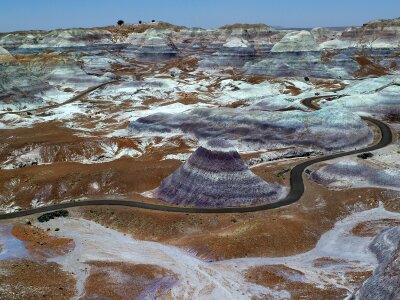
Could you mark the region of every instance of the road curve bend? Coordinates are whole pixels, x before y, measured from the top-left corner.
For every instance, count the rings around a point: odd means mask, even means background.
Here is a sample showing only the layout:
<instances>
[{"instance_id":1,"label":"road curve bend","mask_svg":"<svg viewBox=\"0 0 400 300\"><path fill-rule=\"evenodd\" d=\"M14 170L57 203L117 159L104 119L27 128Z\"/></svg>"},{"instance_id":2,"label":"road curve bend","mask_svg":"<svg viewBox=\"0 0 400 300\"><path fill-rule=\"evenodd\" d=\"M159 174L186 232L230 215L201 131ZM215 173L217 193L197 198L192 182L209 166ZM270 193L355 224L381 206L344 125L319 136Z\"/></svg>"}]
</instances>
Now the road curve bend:
<instances>
[{"instance_id":1,"label":"road curve bend","mask_svg":"<svg viewBox=\"0 0 400 300\"><path fill-rule=\"evenodd\" d=\"M370 122L377 126L381 133L381 138L379 142L373 145L360 149L323 156L308 160L297 165L290 171L290 191L286 197L278 202L260 205L256 206L238 207L210 208L182 207L177 206L153 204L131 200L111 200L107 199L93 200L88 200L55 204L26 210L9 213L0 215L0 220L9 219L26 216L38 213L42 213L62 209L86 206L99 206L103 205L112 206L121 206L160 211L168 212L189 213L206 213L210 214L217 213L241 213L261 211L277 208L289 205L298 201L304 193L304 184L302 175L305 169L313 164L337 158L355 154L377 150L391 144L393 137L390 127L383 122L369 117L361 117L362 119ZM302 103L309 108L315 110L320 108L312 103L316 100L329 97L336 97L336 95L331 96L323 96L311 97L303 100Z\"/></svg>"}]
</instances>

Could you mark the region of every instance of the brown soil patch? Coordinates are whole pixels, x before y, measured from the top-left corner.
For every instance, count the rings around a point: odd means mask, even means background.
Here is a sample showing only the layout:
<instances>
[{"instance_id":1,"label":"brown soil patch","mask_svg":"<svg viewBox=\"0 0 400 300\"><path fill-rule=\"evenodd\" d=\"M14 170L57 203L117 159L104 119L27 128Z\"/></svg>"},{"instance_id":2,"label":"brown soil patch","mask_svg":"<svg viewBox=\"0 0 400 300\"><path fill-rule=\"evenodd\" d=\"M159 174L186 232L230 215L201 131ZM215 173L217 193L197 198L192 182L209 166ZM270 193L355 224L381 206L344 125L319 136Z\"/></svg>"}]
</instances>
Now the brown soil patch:
<instances>
[{"instance_id":1,"label":"brown soil patch","mask_svg":"<svg viewBox=\"0 0 400 300\"><path fill-rule=\"evenodd\" d=\"M302 90L294 85L287 82L285 85L286 91L282 92L285 94L289 94L289 92L292 96L296 96L299 95L302 91Z\"/></svg>"},{"instance_id":2,"label":"brown soil patch","mask_svg":"<svg viewBox=\"0 0 400 300\"><path fill-rule=\"evenodd\" d=\"M251 167L251 171L269 183L280 184L289 187L290 174L290 170L296 165L308 159L306 158L295 158L291 159L281 160L280 161L264 163L265 164L258 165Z\"/></svg>"},{"instance_id":3,"label":"brown soil patch","mask_svg":"<svg viewBox=\"0 0 400 300\"><path fill-rule=\"evenodd\" d=\"M147 299L146 296L152 299L155 297L171 297L169 291L172 286L177 280L176 276L167 270L157 266L140 264L131 264L123 262L99 262L95 261L88 264L91 266L89 276L86 281L85 286L85 294L82 299L113 299L118 300L137 299L139 296ZM153 291L154 287L158 287Z\"/></svg>"},{"instance_id":4,"label":"brown soil patch","mask_svg":"<svg viewBox=\"0 0 400 300\"><path fill-rule=\"evenodd\" d=\"M126 38L129 34L134 33L142 33L149 29L169 29L178 32L187 27L174 25L164 22L147 22L149 23L135 24L125 24L121 26L113 26L99 27L96 29L102 29L110 31L113 35L113 40L117 40L119 38Z\"/></svg>"},{"instance_id":5,"label":"brown soil patch","mask_svg":"<svg viewBox=\"0 0 400 300\"><path fill-rule=\"evenodd\" d=\"M360 52L360 56L353 57L353 61L354 59L359 65L359 70L356 71L354 75L357 78L372 76L380 76L387 75L388 73L387 69L379 64L379 63L373 61L372 57L368 57L364 54Z\"/></svg>"},{"instance_id":6,"label":"brown soil patch","mask_svg":"<svg viewBox=\"0 0 400 300\"><path fill-rule=\"evenodd\" d=\"M240 107L247 106L249 105L247 101L243 100L238 100L228 104L222 105L219 107L230 108L236 108Z\"/></svg>"},{"instance_id":7,"label":"brown soil patch","mask_svg":"<svg viewBox=\"0 0 400 300\"><path fill-rule=\"evenodd\" d=\"M322 268L327 266L336 264L344 262L344 260L339 260L328 257L321 257L319 258L314 260L313 262L314 266L318 268Z\"/></svg>"},{"instance_id":8,"label":"brown soil patch","mask_svg":"<svg viewBox=\"0 0 400 300\"><path fill-rule=\"evenodd\" d=\"M268 80L268 77L260 76L247 76L242 78L244 79L244 80L249 83L254 84L259 84L263 82Z\"/></svg>"},{"instance_id":9,"label":"brown soil patch","mask_svg":"<svg viewBox=\"0 0 400 300\"><path fill-rule=\"evenodd\" d=\"M356 226L352 229L352 233L357 236L366 237L371 237L375 236L382 230L386 228L397 226L400 226L400 220L390 219L382 219L384 220L369 221L361 223Z\"/></svg>"},{"instance_id":10,"label":"brown soil patch","mask_svg":"<svg viewBox=\"0 0 400 300\"><path fill-rule=\"evenodd\" d=\"M49 123L27 128L0 131L0 137L7 145L0 154L0 158L4 161L11 155L13 150L40 146L40 154L44 162L53 162L49 164L39 164L11 170L0 170L0 197L8 201L14 201L23 208L28 208L33 199L45 202L52 201L57 202L68 199L100 197L104 198L117 197L137 198L136 194L156 188L162 179L169 175L179 167L180 162L173 160L162 160L166 154L184 153L190 151L190 147L180 138L170 139L169 143L159 147L157 145L163 141L156 138L153 145L146 146L145 154L138 158L124 157L115 161L90 164L73 163L70 161L78 155L84 156L89 154L100 159L103 154L99 144L105 142L117 145L118 149L129 148L141 151L141 140L122 137L110 138L86 138L75 135L76 131L70 129L59 127L57 123Z\"/></svg>"},{"instance_id":11,"label":"brown soil patch","mask_svg":"<svg viewBox=\"0 0 400 300\"><path fill-rule=\"evenodd\" d=\"M339 54L339 52L337 51L332 51L327 50L323 51L323 52L321 56L321 61L325 63L326 63L330 62L331 58Z\"/></svg>"},{"instance_id":12,"label":"brown soil patch","mask_svg":"<svg viewBox=\"0 0 400 300\"><path fill-rule=\"evenodd\" d=\"M291 295L291 299L343 299L346 295L346 290L342 290L332 287L319 288L311 284L300 281L291 281L286 277L295 275L301 278L303 274L299 271L287 267L283 265L275 265L273 266L264 266L253 268L246 272L246 277L249 281L278 291L281 290L287 290Z\"/></svg>"},{"instance_id":13,"label":"brown soil patch","mask_svg":"<svg viewBox=\"0 0 400 300\"><path fill-rule=\"evenodd\" d=\"M395 53L392 53L388 56L392 58L400 57L400 52L393 52Z\"/></svg>"},{"instance_id":14,"label":"brown soil patch","mask_svg":"<svg viewBox=\"0 0 400 300\"><path fill-rule=\"evenodd\" d=\"M118 150L125 148L130 148L135 150L139 150L138 140L133 139L129 139L125 137L113 137L109 138L99 137L83 137L78 135L82 132L63 127L61 123L55 122L40 123L32 127L0 130L0 138L3 142L5 147L0 151L0 161L6 161L11 156L15 156L14 151L24 151L24 149L33 149L39 147L41 148L40 152L43 162L62 162L71 161L74 157L79 156L88 158L102 154L101 143L114 143L118 146Z\"/></svg>"},{"instance_id":15,"label":"brown soil patch","mask_svg":"<svg viewBox=\"0 0 400 300\"><path fill-rule=\"evenodd\" d=\"M52 257L63 255L73 250L75 245L73 239L64 238L60 238L53 236L49 235L49 233L39 228L33 226L27 225L18 224L13 226L12 233L18 239L25 242L26 249L30 251L31 255L35 257L43 257L47 258Z\"/></svg>"},{"instance_id":16,"label":"brown soil patch","mask_svg":"<svg viewBox=\"0 0 400 300\"><path fill-rule=\"evenodd\" d=\"M235 24L230 24L220 27L220 29L230 30L237 29L256 29L254 28L262 29L266 29L266 31L269 27L265 24L261 23L252 24L242 23L233 23Z\"/></svg>"},{"instance_id":17,"label":"brown soil patch","mask_svg":"<svg viewBox=\"0 0 400 300\"><path fill-rule=\"evenodd\" d=\"M398 63L394 61L392 61L391 63L390 61L389 67L390 69L395 70L398 68Z\"/></svg>"},{"instance_id":18,"label":"brown soil patch","mask_svg":"<svg viewBox=\"0 0 400 300\"><path fill-rule=\"evenodd\" d=\"M208 101L203 100L199 98L198 97L197 93L180 93L179 96L178 100L176 102L186 105L188 105L200 103L207 103Z\"/></svg>"},{"instance_id":19,"label":"brown soil patch","mask_svg":"<svg viewBox=\"0 0 400 300\"><path fill-rule=\"evenodd\" d=\"M51 66L58 65L65 63L74 63L73 59L70 58L63 53L51 52L46 52L41 53L37 54L18 54L14 56L17 59L18 63L24 64L28 69L32 67L36 67L40 66L45 72L46 68Z\"/></svg>"},{"instance_id":20,"label":"brown soil patch","mask_svg":"<svg viewBox=\"0 0 400 300\"><path fill-rule=\"evenodd\" d=\"M173 160L167 160L158 162L140 161L127 158L122 158L118 160L106 163L86 165L77 163L61 163L4 171L0 171L0 195L6 198L15 199L18 205L23 208L29 208L32 199L37 199L45 203L49 201L57 202L68 199L91 198L95 197L104 199L125 197L137 199L137 193L154 189L158 186L161 180L176 170L179 166L180 162Z\"/></svg>"},{"instance_id":21,"label":"brown soil patch","mask_svg":"<svg viewBox=\"0 0 400 300\"><path fill-rule=\"evenodd\" d=\"M70 299L76 294L75 281L72 275L61 270L58 264L54 263L35 262L26 260L14 260L10 261L0 261L0 299L6 300L13 299L35 300L40 299L48 299L55 300Z\"/></svg>"},{"instance_id":22,"label":"brown soil patch","mask_svg":"<svg viewBox=\"0 0 400 300\"><path fill-rule=\"evenodd\" d=\"M338 80L321 80L323 79L313 82L313 83L316 88L326 90L324 91L330 92L334 92L342 90L348 85Z\"/></svg>"},{"instance_id":23,"label":"brown soil patch","mask_svg":"<svg viewBox=\"0 0 400 300\"><path fill-rule=\"evenodd\" d=\"M400 123L400 112L398 113L392 113L388 114L385 116L385 120L392 123Z\"/></svg>"},{"instance_id":24,"label":"brown soil patch","mask_svg":"<svg viewBox=\"0 0 400 300\"><path fill-rule=\"evenodd\" d=\"M196 70L198 68L199 60L198 58L188 57L184 57L186 58L181 58L172 60L167 62L164 67L160 69L160 72L165 73L169 71L169 69L173 68L177 68L185 72L192 72Z\"/></svg>"},{"instance_id":25,"label":"brown soil patch","mask_svg":"<svg viewBox=\"0 0 400 300\"><path fill-rule=\"evenodd\" d=\"M142 101L143 105L148 106L159 103L165 101L165 99L162 99L153 97L149 97L146 99Z\"/></svg>"},{"instance_id":26,"label":"brown soil patch","mask_svg":"<svg viewBox=\"0 0 400 300\"><path fill-rule=\"evenodd\" d=\"M371 271L366 271L364 272L346 272L345 274L347 282L354 285L359 286L366 280L371 276L372 276L373 272Z\"/></svg>"},{"instance_id":27,"label":"brown soil patch","mask_svg":"<svg viewBox=\"0 0 400 300\"><path fill-rule=\"evenodd\" d=\"M296 111L294 110L302 111L306 111L302 109L297 107L290 106L288 107L275 110L278 111L283 111L281 112L288 111Z\"/></svg>"}]
</instances>

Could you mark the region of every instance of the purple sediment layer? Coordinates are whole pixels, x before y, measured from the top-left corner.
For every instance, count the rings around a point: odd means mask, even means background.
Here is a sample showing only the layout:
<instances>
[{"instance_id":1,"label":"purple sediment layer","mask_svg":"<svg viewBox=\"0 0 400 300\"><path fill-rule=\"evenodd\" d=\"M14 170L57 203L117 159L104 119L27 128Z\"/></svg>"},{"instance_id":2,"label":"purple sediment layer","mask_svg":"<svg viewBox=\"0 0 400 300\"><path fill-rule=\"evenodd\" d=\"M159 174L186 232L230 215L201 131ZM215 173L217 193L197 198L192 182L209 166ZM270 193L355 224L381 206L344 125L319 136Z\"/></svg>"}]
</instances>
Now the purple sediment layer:
<instances>
[{"instance_id":1,"label":"purple sediment layer","mask_svg":"<svg viewBox=\"0 0 400 300\"><path fill-rule=\"evenodd\" d=\"M285 188L279 185L269 184L250 171L240 156L233 148L228 146L226 141L211 141L204 147L199 147L180 168L162 181L160 186L156 192L157 198L170 203L181 205L200 207L214 207L245 206L275 202L285 194Z\"/></svg>"}]
</instances>

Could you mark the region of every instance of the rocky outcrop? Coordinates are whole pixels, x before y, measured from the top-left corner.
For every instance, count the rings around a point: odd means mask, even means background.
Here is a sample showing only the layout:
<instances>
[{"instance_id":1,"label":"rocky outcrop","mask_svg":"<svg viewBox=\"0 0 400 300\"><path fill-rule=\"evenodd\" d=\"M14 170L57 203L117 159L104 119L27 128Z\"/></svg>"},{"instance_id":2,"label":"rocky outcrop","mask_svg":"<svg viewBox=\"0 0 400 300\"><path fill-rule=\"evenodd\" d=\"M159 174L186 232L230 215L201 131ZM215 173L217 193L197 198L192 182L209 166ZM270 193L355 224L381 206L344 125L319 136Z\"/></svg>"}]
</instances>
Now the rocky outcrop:
<instances>
[{"instance_id":1,"label":"rocky outcrop","mask_svg":"<svg viewBox=\"0 0 400 300\"><path fill-rule=\"evenodd\" d=\"M287 34L277 43L272 47L271 52L293 52L314 51L319 51L319 46L316 42L312 34L308 31L303 31L298 32L298 31L291 32Z\"/></svg>"},{"instance_id":2,"label":"rocky outcrop","mask_svg":"<svg viewBox=\"0 0 400 300\"><path fill-rule=\"evenodd\" d=\"M129 35L125 42L129 44L128 48L123 52L129 57L133 57L140 60L160 60L174 58L178 55L178 50L174 43L171 41L170 34L170 30L163 30L149 29L143 33L133 33Z\"/></svg>"},{"instance_id":3,"label":"rocky outcrop","mask_svg":"<svg viewBox=\"0 0 400 300\"><path fill-rule=\"evenodd\" d=\"M145 134L149 136L158 136L162 134L179 135L183 133L201 140L206 140L214 138L223 138L229 140L239 140L241 146L254 150L279 147L278 145L312 146L327 150L352 149L371 142L372 134L367 125L355 114L341 110L329 110L323 109L312 112L293 111L287 112L246 111L245 113L233 109L215 108L198 108L184 113L176 114L158 113L137 119L129 124L129 128L132 134ZM331 118L334 113L335 118Z\"/></svg>"},{"instance_id":4,"label":"rocky outcrop","mask_svg":"<svg viewBox=\"0 0 400 300\"><path fill-rule=\"evenodd\" d=\"M310 179L318 183L329 187L335 189L358 188L373 187L377 188L399 190L400 174L400 169L396 168L388 168L384 170L380 170L358 161L353 161L344 159L340 161L323 167L312 173Z\"/></svg>"},{"instance_id":5,"label":"rocky outcrop","mask_svg":"<svg viewBox=\"0 0 400 300\"><path fill-rule=\"evenodd\" d=\"M104 30L72 29L69 30L59 30L51 31L45 35L41 38L37 40L35 44L26 44L19 46L22 48L57 48L61 47L65 48L72 47L84 47L90 45L94 45L111 44L111 33Z\"/></svg>"},{"instance_id":6,"label":"rocky outcrop","mask_svg":"<svg viewBox=\"0 0 400 300\"><path fill-rule=\"evenodd\" d=\"M360 27L353 27L349 28L337 35L335 39L321 43L321 48L328 48L341 49L350 47L363 48L400 48L400 18L397 19L387 20L378 20L367 23Z\"/></svg>"},{"instance_id":7,"label":"rocky outcrop","mask_svg":"<svg viewBox=\"0 0 400 300\"><path fill-rule=\"evenodd\" d=\"M377 75L392 73L398 69L398 55L392 52L400 48L400 30L399 19L370 22L361 27L353 27L342 31L323 28L315 28L310 31L280 30L274 29L264 24L234 24L215 29L189 28L158 22L107 27L94 29L71 29L47 31L31 31L0 34L0 46L7 50L12 54L32 54L43 53L49 50L60 52L73 49L84 52L93 64L87 68L88 73L99 75L110 69L110 60L98 60L93 52L98 51L116 52L124 58L146 61L154 61L178 58L188 55L195 55L201 68L210 68L233 67L252 75L272 76L307 77L350 79L364 76L356 73L359 68L358 63L354 59L360 50L387 51L378 53L379 57L376 63L382 65L386 70Z\"/></svg>"},{"instance_id":8,"label":"rocky outcrop","mask_svg":"<svg viewBox=\"0 0 400 300\"><path fill-rule=\"evenodd\" d=\"M14 101L20 108L24 107L25 103L33 101L38 101L32 97L28 97L51 88L49 84L35 76L25 68L18 63L10 62L12 63L0 63L0 99L4 100L6 98ZM7 102L2 102L0 106L0 110L11 106L7 106Z\"/></svg>"},{"instance_id":9,"label":"rocky outcrop","mask_svg":"<svg viewBox=\"0 0 400 300\"><path fill-rule=\"evenodd\" d=\"M0 46L10 49L23 48L33 49L37 48L84 47L96 45L125 44L137 47L151 48L150 53L157 48L174 45L179 50L190 50L207 49L214 52L218 50L231 40L245 40L261 53L265 53L272 48L272 52L317 51L322 48L331 49L339 49L351 47L394 48L400 48L400 18L391 20L379 20L370 22L359 27L352 27L342 31L320 28L316 28L310 31L280 30L274 29L264 24L238 24L228 25L215 29L189 28L158 22L142 24L118 26L112 26L95 29L71 29L47 31L35 31L17 32L0 35Z\"/></svg>"},{"instance_id":10,"label":"rocky outcrop","mask_svg":"<svg viewBox=\"0 0 400 300\"><path fill-rule=\"evenodd\" d=\"M329 78L334 78L343 79L352 78L354 73L358 70L359 66L358 63L351 58L353 53L349 53L345 52L337 53L329 59L324 60L324 54L320 52L311 51L304 51L300 52L278 52L270 53L266 59L254 62L250 62L244 66L245 72L252 75L258 75L280 77L306 77Z\"/></svg>"},{"instance_id":11,"label":"rocky outcrop","mask_svg":"<svg viewBox=\"0 0 400 300\"><path fill-rule=\"evenodd\" d=\"M170 203L181 205L200 207L216 207L245 206L275 202L285 194L285 190L282 186L269 184L251 172L230 143L224 140L210 140L205 145L198 148L180 168L162 181L160 186L156 191L157 198Z\"/></svg>"},{"instance_id":12,"label":"rocky outcrop","mask_svg":"<svg viewBox=\"0 0 400 300\"><path fill-rule=\"evenodd\" d=\"M216 67L229 66L242 67L246 62L251 61L255 59L257 55L255 48L248 41L241 38L234 37L229 39L218 51L212 54L210 58L203 60L200 65L203 67Z\"/></svg>"},{"instance_id":13,"label":"rocky outcrop","mask_svg":"<svg viewBox=\"0 0 400 300\"><path fill-rule=\"evenodd\" d=\"M0 37L0 46L4 47L8 49L14 49L19 47L23 45L30 45L37 44L39 39L40 39L45 35L48 33L44 31L29 31L27 32L18 32L5 34L1 36Z\"/></svg>"},{"instance_id":14,"label":"rocky outcrop","mask_svg":"<svg viewBox=\"0 0 400 300\"><path fill-rule=\"evenodd\" d=\"M14 57L5 49L1 47L0 48L0 63L4 63L14 61Z\"/></svg>"},{"instance_id":15,"label":"rocky outcrop","mask_svg":"<svg viewBox=\"0 0 400 300\"><path fill-rule=\"evenodd\" d=\"M370 246L370 248L375 254L378 260L379 265L375 270L372 276L366 280L356 292L351 296L350 300L377 300L400 299L400 226L384 230L376 237Z\"/></svg>"},{"instance_id":16,"label":"rocky outcrop","mask_svg":"<svg viewBox=\"0 0 400 300\"><path fill-rule=\"evenodd\" d=\"M105 30L91 29L68 29L66 30L55 30L47 32L43 31L35 31L24 33L10 33L0 38L0 46L6 47L12 49L18 48L23 49L57 48L83 47L97 45L110 44L112 35L111 32Z\"/></svg>"},{"instance_id":17,"label":"rocky outcrop","mask_svg":"<svg viewBox=\"0 0 400 300\"><path fill-rule=\"evenodd\" d=\"M206 48L210 51L217 51L231 40L244 40L258 48L262 48L266 46L271 47L274 43L278 41L286 34L273 29L264 24L234 24L232 25L227 25L217 29L212 29L190 28L184 29L178 32L173 32L171 38L178 48L187 48L187 46L196 45L200 45L204 48Z\"/></svg>"},{"instance_id":18,"label":"rocky outcrop","mask_svg":"<svg viewBox=\"0 0 400 300\"><path fill-rule=\"evenodd\" d=\"M315 41L319 44L323 42L329 41L335 39L340 33L340 31L333 30L326 28L319 27L317 28L313 28L310 33L311 33Z\"/></svg>"}]
</instances>

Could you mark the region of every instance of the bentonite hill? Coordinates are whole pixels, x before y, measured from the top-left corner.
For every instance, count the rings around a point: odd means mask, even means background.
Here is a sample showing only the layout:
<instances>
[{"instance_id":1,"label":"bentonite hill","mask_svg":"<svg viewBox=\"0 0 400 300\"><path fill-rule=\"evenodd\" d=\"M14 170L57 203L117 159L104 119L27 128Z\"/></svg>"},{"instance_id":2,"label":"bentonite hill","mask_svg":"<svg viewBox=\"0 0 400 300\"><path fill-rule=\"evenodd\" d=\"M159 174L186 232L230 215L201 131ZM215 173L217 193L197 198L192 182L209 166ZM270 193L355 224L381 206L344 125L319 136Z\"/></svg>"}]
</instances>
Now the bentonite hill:
<instances>
[{"instance_id":1,"label":"bentonite hill","mask_svg":"<svg viewBox=\"0 0 400 300\"><path fill-rule=\"evenodd\" d=\"M398 18L372 21L352 27L285 29L263 24L232 24L213 29L179 26L157 21L130 23L102 27L0 32L0 299L383 299L399 299L400 181L400 22ZM87 21L93 20L100 2L92 7Z\"/></svg>"},{"instance_id":2,"label":"bentonite hill","mask_svg":"<svg viewBox=\"0 0 400 300\"><path fill-rule=\"evenodd\" d=\"M201 207L220 207L261 204L275 202L285 194L283 186L269 184L249 170L247 166L235 149L232 144L224 140L213 139L208 141L205 145L199 147L178 170L163 180L156 192L157 198L172 203L180 205L187 205Z\"/></svg>"}]
</instances>

